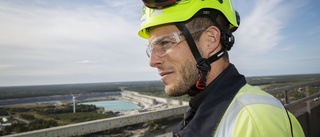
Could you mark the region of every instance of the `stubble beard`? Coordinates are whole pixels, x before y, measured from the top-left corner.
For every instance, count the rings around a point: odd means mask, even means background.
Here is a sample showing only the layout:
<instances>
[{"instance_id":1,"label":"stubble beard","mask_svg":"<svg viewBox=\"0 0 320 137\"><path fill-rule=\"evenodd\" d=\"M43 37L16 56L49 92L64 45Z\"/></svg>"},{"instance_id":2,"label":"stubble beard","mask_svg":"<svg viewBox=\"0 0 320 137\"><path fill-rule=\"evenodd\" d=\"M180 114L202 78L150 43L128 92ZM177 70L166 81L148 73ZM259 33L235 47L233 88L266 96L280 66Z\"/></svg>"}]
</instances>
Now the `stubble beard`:
<instances>
[{"instance_id":1,"label":"stubble beard","mask_svg":"<svg viewBox=\"0 0 320 137\"><path fill-rule=\"evenodd\" d=\"M191 87L195 85L197 81L198 71L194 58L188 58L185 63L180 63L182 64L178 69L178 76L172 88L165 89L168 96L173 96L171 97L180 96L187 94Z\"/></svg>"}]
</instances>

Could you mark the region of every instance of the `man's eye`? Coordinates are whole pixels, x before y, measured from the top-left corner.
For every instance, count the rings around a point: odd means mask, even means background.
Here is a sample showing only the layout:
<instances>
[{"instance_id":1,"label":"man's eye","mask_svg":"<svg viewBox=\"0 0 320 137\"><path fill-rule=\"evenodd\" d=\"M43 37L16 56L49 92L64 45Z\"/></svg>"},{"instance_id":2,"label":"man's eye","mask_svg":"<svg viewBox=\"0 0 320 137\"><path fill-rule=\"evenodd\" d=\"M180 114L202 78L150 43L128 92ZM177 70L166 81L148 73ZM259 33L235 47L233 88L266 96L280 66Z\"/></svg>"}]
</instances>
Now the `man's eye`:
<instances>
[{"instance_id":1,"label":"man's eye","mask_svg":"<svg viewBox=\"0 0 320 137\"><path fill-rule=\"evenodd\" d=\"M158 44L163 48L165 48L173 42L169 41L162 41Z\"/></svg>"}]
</instances>

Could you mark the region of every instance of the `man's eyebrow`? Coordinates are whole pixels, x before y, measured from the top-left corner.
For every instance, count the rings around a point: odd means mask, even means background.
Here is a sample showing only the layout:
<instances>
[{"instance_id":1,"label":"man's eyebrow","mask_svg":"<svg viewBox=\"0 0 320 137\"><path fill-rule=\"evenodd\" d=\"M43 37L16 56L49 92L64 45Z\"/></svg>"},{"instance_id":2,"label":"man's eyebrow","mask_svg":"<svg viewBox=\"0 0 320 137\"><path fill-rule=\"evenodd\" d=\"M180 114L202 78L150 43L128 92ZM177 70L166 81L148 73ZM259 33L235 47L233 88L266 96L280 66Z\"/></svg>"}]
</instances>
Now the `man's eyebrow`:
<instances>
[{"instance_id":1,"label":"man's eyebrow","mask_svg":"<svg viewBox=\"0 0 320 137\"><path fill-rule=\"evenodd\" d=\"M156 43L166 38L170 38L170 36L168 35L165 35L161 36L157 38L156 38L150 43L153 43L151 44Z\"/></svg>"}]
</instances>

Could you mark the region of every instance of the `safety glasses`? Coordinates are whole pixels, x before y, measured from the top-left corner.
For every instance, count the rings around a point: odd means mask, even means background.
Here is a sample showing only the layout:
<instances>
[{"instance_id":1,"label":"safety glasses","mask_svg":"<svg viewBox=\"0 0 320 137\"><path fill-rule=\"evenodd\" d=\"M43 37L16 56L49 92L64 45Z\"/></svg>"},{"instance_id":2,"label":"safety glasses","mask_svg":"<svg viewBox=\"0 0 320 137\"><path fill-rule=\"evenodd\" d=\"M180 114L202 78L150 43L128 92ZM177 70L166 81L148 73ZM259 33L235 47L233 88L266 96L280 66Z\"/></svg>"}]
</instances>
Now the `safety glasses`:
<instances>
[{"instance_id":1,"label":"safety glasses","mask_svg":"<svg viewBox=\"0 0 320 137\"><path fill-rule=\"evenodd\" d=\"M153 52L156 56L161 57L165 56L173 47L177 45L184 40L184 38L181 32L173 32L173 33L165 35L159 37L154 39L151 43L146 46L146 52L149 58L151 55L151 51L153 51Z\"/></svg>"},{"instance_id":2,"label":"safety glasses","mask_svg":"<svg viewBox=\"0 0 320 137\"><path fill-rule=\"evenodd\" d=\"M183 1L188 1L186 0L142 0L144 4L145 5L150 8L156 9L160 9L166 7L171 6Z\"/></svg>"},{"instance_id":3,"label":"safety glasses","mask_svg":"<svg viewBox=\"0 0 320 137\"><path fill-rule=\"evenodd\" d=\"M184 40L185 40L185 38L181 32L173 32L173 33L160 36L152 40L146 47L146 52L148 57L150 58L151 54L151 50L156 56L160 57L162 57L164 56L172 50L173 48L174 47ZM198 29L192 30L191 29L190 34L193 34L207 29L205 28L200 28Z\"/></svg>"}]
</instances>

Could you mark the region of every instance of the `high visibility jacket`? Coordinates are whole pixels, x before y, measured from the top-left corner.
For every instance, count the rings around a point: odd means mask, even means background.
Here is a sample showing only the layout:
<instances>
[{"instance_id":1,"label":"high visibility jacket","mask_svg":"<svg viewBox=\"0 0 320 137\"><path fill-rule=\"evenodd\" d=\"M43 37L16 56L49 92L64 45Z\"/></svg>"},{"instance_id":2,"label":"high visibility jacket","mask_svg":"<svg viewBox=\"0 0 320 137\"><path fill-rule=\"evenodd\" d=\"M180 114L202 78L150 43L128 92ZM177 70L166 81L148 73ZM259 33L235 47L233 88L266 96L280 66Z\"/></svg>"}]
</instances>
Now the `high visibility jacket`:
<instances>
[{"instance_id":1,"label":"high visibility jacket","mask_svg":"<svg viewBox=\"0 0 320 137\"><path fill-rule=\"evenodd\" d=\"M292 137L291 129L294 137L304 137L303 131L298 121L292 114L287 112L282 103L271 95L263 91L261 91L259 87L253 87L247 84L236 94L236 95L232 102L229 106L220 123L215 133L215 137Z\"/></svg>"},{"instance_id":2,"label":"high visibility jacket","mask_svg":"<svg viewBox=\"0 0 320 137\"><path fill-rule=\"evenodd\" d=\"M176 128L173 132L173 136L188 137L292 137L291 133L293 133L295 137L304 137L304 134L300 125L296 118L289 112L288 113L279 100L278 100L271 95L263 91L258 87L250 86L242 75L238 73L237 69L231 63L222 73L201 92L197 96L190 100L190 108L184 119Z\"/></svg>"}]
</instances>

